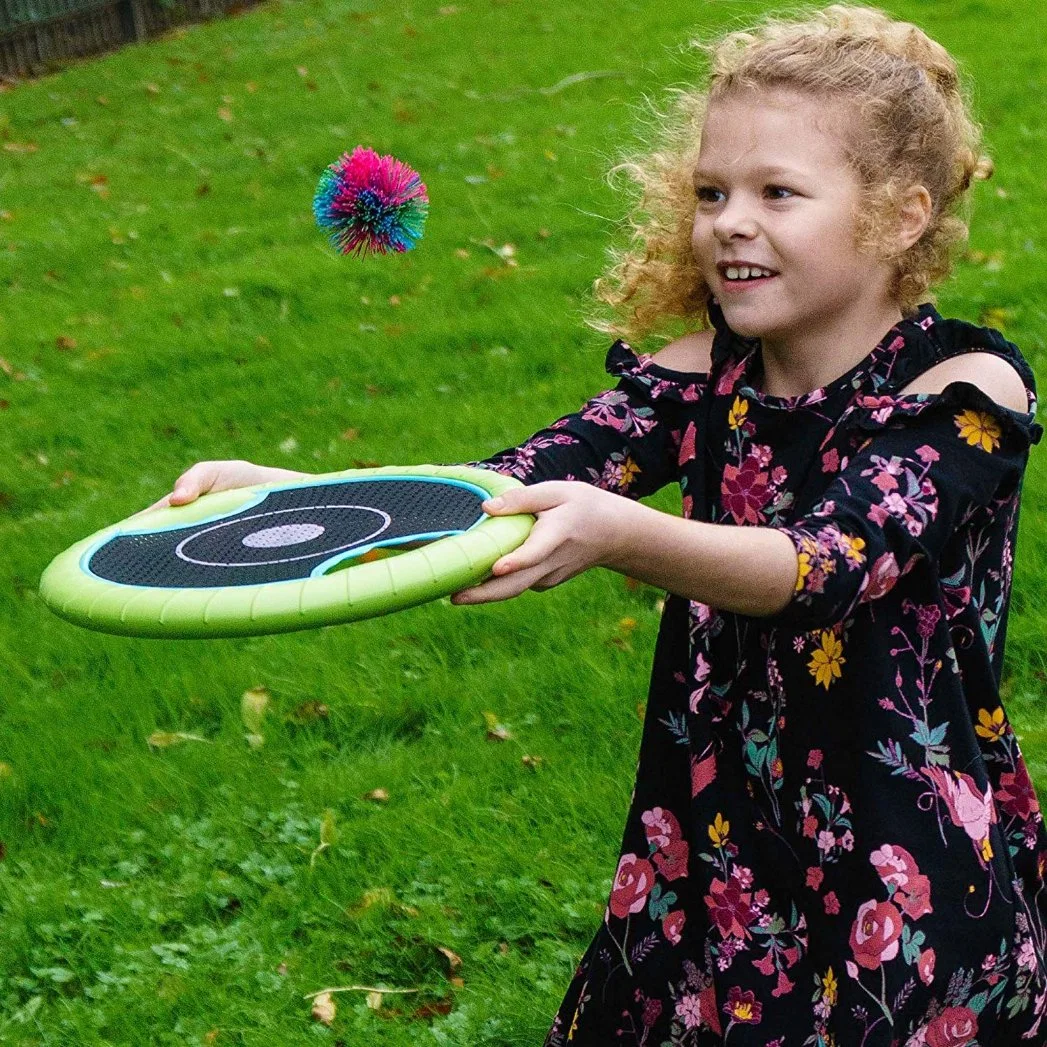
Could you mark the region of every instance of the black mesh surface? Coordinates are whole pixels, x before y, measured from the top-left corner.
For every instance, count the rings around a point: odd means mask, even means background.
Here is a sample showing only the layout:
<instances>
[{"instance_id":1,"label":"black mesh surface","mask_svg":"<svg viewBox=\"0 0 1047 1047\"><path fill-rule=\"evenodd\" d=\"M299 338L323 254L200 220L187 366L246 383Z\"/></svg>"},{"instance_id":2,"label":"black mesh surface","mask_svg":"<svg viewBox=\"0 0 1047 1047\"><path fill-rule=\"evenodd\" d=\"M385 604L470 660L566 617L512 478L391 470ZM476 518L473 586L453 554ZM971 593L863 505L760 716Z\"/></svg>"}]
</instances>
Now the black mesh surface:
<instances>
[{"instance_id":1,"label":"black mesh surface","mask_svg":"<svg viewBox=\"0 0 1047 1047\"><path fill-rule=\"evenodd\" d=\"M307 578L323 560L377 543L407 543L424 535L463 532L482 519L481 496L466 488L444 480L389 479L333 483L269 492L260 503L217 521L203 522L172 530L114 537L94 551L87 566L90 573L108 581L159 588L200 588L248 585Z\"/></svg>"}]
</instances>

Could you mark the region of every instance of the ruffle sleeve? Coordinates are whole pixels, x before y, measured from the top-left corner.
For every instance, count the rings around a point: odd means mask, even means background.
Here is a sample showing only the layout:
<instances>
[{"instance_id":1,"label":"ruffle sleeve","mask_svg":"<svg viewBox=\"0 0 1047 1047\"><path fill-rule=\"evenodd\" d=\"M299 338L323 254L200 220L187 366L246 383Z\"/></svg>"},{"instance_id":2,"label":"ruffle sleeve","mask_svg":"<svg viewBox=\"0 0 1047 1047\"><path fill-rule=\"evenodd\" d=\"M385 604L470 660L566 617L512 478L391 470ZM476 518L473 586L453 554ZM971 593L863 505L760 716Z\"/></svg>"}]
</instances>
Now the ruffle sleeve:
<instances>
[{"instance_id":1,"label":"ruffle sleeve","mask_svg":"<svg viewBox=\"0 0 1047 1047\"><path fill-rule=\"evenodd\" d=\"M471 465L512 475L528 485L550 480L579 480L633 498L645 497L678 478L679 409L698 402L707 383L707 374L687 374L662 368L648 354L637 355L627 343L618 340L609 349L605 363L607 373L618 380L617 385L586 402L577 412L564 416L517 445Z\"/></svg>"},{"instance_id":2,"label":"ruffle sleeve","mask_svg":"<svg viewBox=\"0 0 1047 1047\"><path fill-rule=\"evenodd\" d=\"M882 598L920 558L936 564L953 534L981 512L992 513L1019 491L1031 444L1039 442L1043 428L1034 421L1034 409L1023 415L999 404L969 382L953 382L938 394L860 396L845 420L854 435L854 454L836 464L839 471L816 505L800 519L779 529L793 541L800 562L793 600L774 617L774 623L808 631L828 627L848 617L859 605Z\"/></svg>"}]
</instances>

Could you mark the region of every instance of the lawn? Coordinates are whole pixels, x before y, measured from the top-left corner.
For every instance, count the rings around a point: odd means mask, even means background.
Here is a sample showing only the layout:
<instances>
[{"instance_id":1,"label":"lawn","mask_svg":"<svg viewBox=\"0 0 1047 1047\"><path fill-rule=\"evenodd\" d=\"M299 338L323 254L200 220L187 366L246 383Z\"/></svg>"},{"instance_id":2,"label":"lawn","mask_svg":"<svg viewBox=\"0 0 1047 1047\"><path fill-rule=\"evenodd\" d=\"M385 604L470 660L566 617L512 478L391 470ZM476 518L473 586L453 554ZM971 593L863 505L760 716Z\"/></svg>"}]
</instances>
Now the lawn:
<instances>
[{"instance_id":1,"label":"lawn","mask_svg":"<svg viewBox=\"0 0 1047 1047\"><path fill-rule=\"evenodd\" d=\"M602 914L632 783L660 593L596 571L551 592L475 609L438 602L380 620L307 633L233 641L136 641L80 631L49 614L35 593L40 572L60 549L160 497L184 468L200 459L238 458L318 472L362 465L470 461L514 443L608 384L601 365L608 341L584 326L589 291L626 207L603 173L644 131L643 99L687 80L694 66L678 44L771 6L764 3L606 2L275 0L249 12L81 64L0 94L0 534L6 569L0 606L0 1043L18 1045L232 1044L269 1047L314 1043L537 1045ZM998 174L977 188L971 249L938 300L942 312L1002 327L1043 375L1047 221L1042 202L1044 64L1028 7L1009 0L915 0L886 7L919 21L963 60ZM423 174L433 203L425 238L413 254L360 261L336 257L312 223L311 196L322 168L357 142L403 158ZM1047 787L1045 462L1035 450L1026 483L1005 678L1005 697L1036 782ZM309 995L329 987L361 987L338 993L331 1025L313 1018ZM652 504L676 510L679 493L666 490Z\"/></svg>"}]
</instances>

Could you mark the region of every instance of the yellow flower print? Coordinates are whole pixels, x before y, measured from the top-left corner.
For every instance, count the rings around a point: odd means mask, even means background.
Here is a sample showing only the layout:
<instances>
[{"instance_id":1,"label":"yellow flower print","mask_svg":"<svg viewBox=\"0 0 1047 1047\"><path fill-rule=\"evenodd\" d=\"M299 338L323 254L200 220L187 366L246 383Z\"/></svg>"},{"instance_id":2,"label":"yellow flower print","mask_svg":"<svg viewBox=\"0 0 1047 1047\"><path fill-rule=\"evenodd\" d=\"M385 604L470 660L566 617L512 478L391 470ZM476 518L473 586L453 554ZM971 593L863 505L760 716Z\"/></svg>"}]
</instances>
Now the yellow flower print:
<instances>
[{"instance_id":1,"label":"yellow flower print","mask_svg":"<svg viewBox=\"0 0 1047 1047\"><path fill-rule=\"evenodd\" d=\"M797 579L795 587L795 592L800 592L804 587L806 578L810 573L812 569L812 565L810 559L810 554L806 552L802 552L798 554L799 566Z\"/></svg>"},{"instance_id":2,"label":"yellow flower print","mask_svg":"<svg viewBox=\"0 0 1047 1047\"><path fill-rule=\"evenodd\" d=\"M966 440L970 446L981 446L983 450L990 453L1000 446L1001 429L997 421L990 415L986 413L967 409L954 417L954 421L958 428L960 438Z\"/></svg>"},{"instance_id":3,"label":"yellow flower print","mask_svg":"<svg viewBox=\"0 0 1047 1047\"><path fill-rule=\"evenodd\" d=\"M981 850L982 858L987 862L992 858L994 853L991 846L988 835L981 841Z\"/></svg>"},{"instance_id":4,"label":"yellow flower print","mask_svg":"<svg viewBox=\"0 0 1047 1047\"><path fill-rule=\"evenodd\" d=\"M830 966L822 980L823 998L828 1006L834 1006L837 1001L838 985L835 976Z\"/></svg>"},{"instance_id":5,"label":"yellow flower print","mask_svg":"<svg viewBox=\"0 0 1047 1047\"><path fill-rule=\"evenodd\" d=\"M631 457L627 455L621 467L620 481L623 489L629 486L639 474L641 470L637 463Z\"/></svg>"},{"instance_id":6,"label":"yellow flower print","mask_svg":"<svg viewBox=\"0 0 1047 1047\"><path fill-rule=\"evenodd\" d=\"M814 651L812 658L807 667L815 678L816 684L822 685L828 690L834 679L839 679L842 675L841 666L847 660L842 657L843 644L831 631L822 631L820 635L820 648Z\"/></svg>"},{"instance_id":7,"label":"yellow flower print","mask_svg":"<svg viewBox=\"0 0 1047 1047\"><path fill-rule=\"evenodd\" d=\"M839 541L840 546L847 560L857 565L860 565L865 562L865 555L863 551L866 544L864 540L859 537L841 533Z\"/></svg>"},{"instance_id":8,"label":"yellow flower print","mask_svg":"<svg viewBox=\"0 0 1047 1047\"><path fill-rule=\"evenodd\" d=\"M977 734L991 742L1001 741L1005 733L1003 708L998 706L991 714L987 709L981 708L978 712L979 723L974 727Z\"/></svg>"},{"instance_id":9,"label":"yellow flower print","mask_svg":"<svg viewBox=\"0 0 1047 1047\"><path fill-rule=\"evenodd\" d=\"M748 409L748 403L741 398L736 396L735 400L730 411L728 420L731 430L736 430L745 422Z\"/></svg>"},{"instance_id":10,"label":"yellow flower print","mask_svg":"<svg viewBox=\"0 0 1047 1047\"><path fill-rule=\"evenodd\" d=\"M715 847L720 847L726 842L730 825L729 821L723 819L722 814L718 812L716 816L713 824L708 827L708 834Z\"/></svg>"}]
</instances>

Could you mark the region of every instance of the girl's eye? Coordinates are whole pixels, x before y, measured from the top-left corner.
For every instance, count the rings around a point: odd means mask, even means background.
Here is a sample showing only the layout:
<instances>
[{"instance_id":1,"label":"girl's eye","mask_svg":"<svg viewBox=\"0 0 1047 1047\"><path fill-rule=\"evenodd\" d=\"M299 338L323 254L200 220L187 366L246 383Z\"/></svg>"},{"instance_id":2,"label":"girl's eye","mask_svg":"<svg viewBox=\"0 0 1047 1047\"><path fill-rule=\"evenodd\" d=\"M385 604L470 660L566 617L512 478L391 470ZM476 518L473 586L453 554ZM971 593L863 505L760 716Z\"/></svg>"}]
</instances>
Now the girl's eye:
<instances>
[{"instance_id":1,"label":"girl's eye","mask_svg":"<svg viewBox=\"0 0 1047 1047\"><path fill-rule=\"evenodd\" d=\"M782 200L794 195L793 191L783 186L771 185L766 187L768 193L773 199Z\"/></svg>"},{"instance_id":2,"label":"girl's eye","mask_svg":"<svg viewBox=\"0 0 1047 1047\"><path fill-rule=\"evenodd\" d=\"M718 202L718 195L722 195L719 190L713 187L700 185L695 187L695 193L698 200L704 203L714 203Z\"/></svg>"}]
</instances>

